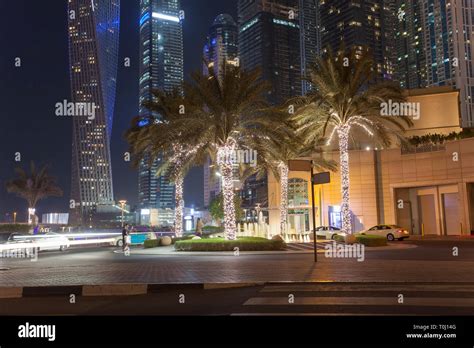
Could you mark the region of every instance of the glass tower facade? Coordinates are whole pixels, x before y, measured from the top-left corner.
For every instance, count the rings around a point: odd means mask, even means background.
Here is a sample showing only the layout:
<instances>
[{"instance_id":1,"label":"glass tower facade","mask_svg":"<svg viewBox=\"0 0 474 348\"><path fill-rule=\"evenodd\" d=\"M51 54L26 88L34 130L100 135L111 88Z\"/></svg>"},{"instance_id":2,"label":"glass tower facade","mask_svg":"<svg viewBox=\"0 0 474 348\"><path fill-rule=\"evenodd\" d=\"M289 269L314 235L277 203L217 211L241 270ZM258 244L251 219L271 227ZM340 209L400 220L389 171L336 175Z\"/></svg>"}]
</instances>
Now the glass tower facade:
<instances>
[{"instance_id":1,"label":"glass tower facade","mask_svg":"<svg viewBox=\"0 0 474 348\"><path fill-rule=\"evenodd\" d=\"M397 25L396 40L397 53L396 64L396 78L402 88L406 88L410 89L417 88L421 88L426 86L426 63L424 45L424 37L422 15L422 8L420 0L396 0L396 21Z\"/></svg>"},{"instance_id":2,"label":"glass tower facade","mask_svg":"<svg viewBox=\"0 0 474 348\"><path fill-rule=\"evenodd\" d=\"M118 57L118 52L120 17L120 0L68 0L68 25L71 95L72 103L87 103L94 108L94 117L73 116L72 171L71 197L74 202L71 214L71 220L77 223L87 223L92 214L99 205L114 205L110 148L110 143L114 111Z\"/></svg>"},{"instance_id":3,"label":"glass tower facade","mask_svg":"<svg viewBox=\"0 0 474 348\"><path fill-rule=\"evenodd\" d=\"M423 0L422 5L424 44L424 49L426 56L427 86L452 86L460 90L460 96L462 123L462 127L474 127L474 82L473 61L474 51L473 47L474 37L474 0Z\"/></svg>"},{"instance_id":4,"label":"glass tower facade","mask_svg":"<svg viewBox=\"0 0 474 348\"><path fill-rule=\"evenodd\" d=\"M179 0L140 0L140 44L139 115L145 117L153 116L160 119L160 115L152 114L142 104L152 99L152 91L156 89L168 91L181 87L184 79L183 60L183 41L182 20ZM149 167L146 159L139 165L139 207L143 209L174 209L174 187L167 176L156 176L156 172L163 158L159 158Z\"/></svg>"},{"instance_id":5,"label":"glass tower facade","mask_svg":"<svg viewBox=\"0 0 474 348\"><path fill-rule=\"evenodd\" d=\"M356 1L338 0L324 0L320 2L321 32L322 49L325 51L330 47L336 53L344 42L346 49L354 47L362 52L363 47L369 47L375 63L375 68L379 79L391 79L394 77L395 45L393 35L395 24L395 5L393 0L360 0Z\"/></svg>"},{"instance_id":6,"label":"glass tower facade","mask_svg":"<svg viewBox=\"0 0 474 348\"><path fill-rule=\"evenodd\" d=\"M270 83L272 87L268 100L273 104L279 104L292 97L306 93L312 87L300 79L307 73L308 68L320 53L319 18L318 9L319 1L315 0L238 0L239 44L239 56L242 68L248 70L260 68L262 72L262 78ZM246 181L241 193L243 204L246 208L254 208L258 203L262 208L268 205L267 179L258 180L251 178Z\"/></svg>"}]
</instances>

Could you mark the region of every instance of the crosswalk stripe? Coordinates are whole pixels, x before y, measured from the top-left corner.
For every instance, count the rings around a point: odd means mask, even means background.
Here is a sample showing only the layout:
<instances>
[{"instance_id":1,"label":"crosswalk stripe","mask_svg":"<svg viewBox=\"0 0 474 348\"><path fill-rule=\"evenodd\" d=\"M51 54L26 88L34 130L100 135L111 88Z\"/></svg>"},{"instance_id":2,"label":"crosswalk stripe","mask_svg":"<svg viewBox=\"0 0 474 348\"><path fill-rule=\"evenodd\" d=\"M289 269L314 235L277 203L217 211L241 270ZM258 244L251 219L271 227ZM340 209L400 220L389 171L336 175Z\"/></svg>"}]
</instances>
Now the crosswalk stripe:
<instances>
[{"instance_id":1,"label":"crosswalk stripe","mask_svg":"<svg viewBox=\"0 0 474 348\"><path fill-rule=\"evenodd\" d=\"M391 306L418 306L441 307L474 307L474 298L454 298L438 297L434 298L410 297L405 297L403 304L398 303L398 297L395 296L391 297L294 297L294 303L289 303L288 297L253 297L247 300L243 305L247 306L276 305L280 306L311 305L355 305L380 306L384 305Z\"/></svg>"}]
</instances>

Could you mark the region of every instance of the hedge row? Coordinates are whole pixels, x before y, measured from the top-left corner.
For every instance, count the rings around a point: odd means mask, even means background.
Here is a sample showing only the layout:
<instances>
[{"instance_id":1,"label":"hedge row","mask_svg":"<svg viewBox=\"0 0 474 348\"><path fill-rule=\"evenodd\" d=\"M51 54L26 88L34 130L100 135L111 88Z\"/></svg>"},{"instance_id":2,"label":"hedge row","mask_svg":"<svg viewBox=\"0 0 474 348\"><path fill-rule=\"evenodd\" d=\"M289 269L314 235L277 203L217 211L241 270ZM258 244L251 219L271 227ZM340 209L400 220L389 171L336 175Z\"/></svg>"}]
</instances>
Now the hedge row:
<instances>
[{"instance_id":1,"label":"hedge row","mask_svg":"<svg viewBox=\"0 0 474 348\"><path fill-rule=\"evenodd\" d=\"M28 233L31 227L30 225L26 224L0 224L0 233Z\"/></svg>"},{"instance_id":2,"label":"hedge row","mask_svg":"<svg viewBox=\"0 0 474 348\"><path fill-rule=\"evenodd\" d=\"M202 239L196 239L176 242L175 247L176 251L234 251L236 247L240 251L270 251L283 250L286 246L284 242L279 240L269 240L264 238L252 237L243 237L236 240L226 240L222 238Z\"/></svg>"}]
</instances>

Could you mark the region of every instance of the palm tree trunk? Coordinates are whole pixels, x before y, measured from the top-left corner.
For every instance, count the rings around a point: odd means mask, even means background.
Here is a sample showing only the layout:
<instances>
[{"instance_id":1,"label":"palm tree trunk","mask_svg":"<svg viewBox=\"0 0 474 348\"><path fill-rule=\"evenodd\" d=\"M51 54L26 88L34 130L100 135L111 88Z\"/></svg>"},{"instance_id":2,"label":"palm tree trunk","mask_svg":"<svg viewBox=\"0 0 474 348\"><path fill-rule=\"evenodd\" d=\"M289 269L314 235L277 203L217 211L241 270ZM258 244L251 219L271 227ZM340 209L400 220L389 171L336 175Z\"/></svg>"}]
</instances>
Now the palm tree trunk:
<instances>
[{"instance_id":1,"label":"palm tree trunk","mask_svg":"<svg viewBox=\"0 0 474 348\"><path fill-rule=\"evenodd\" d=\"M236 240L236 219L234 201L233 165L231 158L233 150L233 146L225 145L227 146L222 146L218 149L217 160L222 180L223 203L224 219L224 226L225 238L228 240Z\"/></svg>"},{"instance_id":2,"label":"palm tree trunk","mask_svg":"<svg viewBox=\"0 0 474 348\"><path fill-rule=\"evenodd\" d=\"M181 237L183 234L183 213L184 209L183 188L183 178L180 174L175 181L175 233L176 237Z\"/></svg>"},{"instance_id":3,"label":"palm tree trunk","mask_svg":"<svg viewBox=\"0 0 474 348\"><path fill-rule=\"evenodd\" d=\"M287 232L288 216L288 177L289 169L286 163L281 162L278 166L280 174L280 233L282 234Z\"/></svg>"},{"instance_id":4,"label":"palm tree trunk","mask_svg":"<svg viewBox=\"0 0 474 348\"><path fill-rule=\"evenodd\" d=\"M342 199L341 208L342 232L349 234L352 234L351 216L349 203L350 201L349 188L350 190L349 171L349 136L350 126L344 125L339 127L337 131L338 135L339 142L340 162L341 186Z\"/></svg>"}]
</instances>

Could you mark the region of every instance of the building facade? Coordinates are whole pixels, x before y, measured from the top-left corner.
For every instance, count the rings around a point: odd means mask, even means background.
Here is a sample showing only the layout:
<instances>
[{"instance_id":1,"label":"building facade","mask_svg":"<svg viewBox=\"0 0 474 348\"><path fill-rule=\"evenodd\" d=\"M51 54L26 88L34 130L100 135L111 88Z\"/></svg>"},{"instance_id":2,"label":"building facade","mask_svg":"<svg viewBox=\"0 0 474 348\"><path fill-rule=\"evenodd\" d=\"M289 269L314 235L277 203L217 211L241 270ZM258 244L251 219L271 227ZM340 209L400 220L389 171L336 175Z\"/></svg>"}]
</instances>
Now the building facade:
<instances>
[{"instance_id":1,"label":"building facade","mask_svg":"<svg viewBox=\"0 0 474 348\"><path fill-rule=\"evenodd\" d=\"M392 79L394 74L395 46L393 35L395 24L395 6L393 0L363 0L357 1L335 0L325 0L320 2L321 34L322 49L324 53L329 49L336 53L343 43L346 49L355 48L361 52L365 48L369 48L374 60L376 73L379 79Z\"/></svg>"},{"instance_id":2,"label":"building facade","mask_svg":"<svg viewBox=\"0 0 474 348\"><path fill-rule=\"evenodd\" d=\"M71 95L72 102L76 105L81 105L93 112L86 116L74 115L73 120L72 167L71 199L74 206L71 210L71 223L88 223L97 206L114 204L110 147L114 111L118 57L119 32L120 20L120 0L68 0L68 32L69 44Z\"/></svg>"},{"instance_id":3,"label":"building facade","mask_svg":"<svg viewBox=\"0 0 474 348\"><path fill-rule=\"evenodd\" d=\"M152 116L159 119L160 115L151 113L142 103L152 100L152 91L157 89L168 91L181 87L184 79L184 63L182 22L184 17L179 0L140 0L140 44L139 115L145 118ZM147 166L147 158L139 165L139 196L138 201L140 209L160 209L168 211L174 209L174 187L167 176L155 176L156 172L163 158L158 158L151 166Z\"/></svg>"},{"instance_id":4,"label":"building facade","mask_svg":"<svg viewBox=\"0 0 474 348\"><path fill-rule=\"evenodd\" d=\"M396 58L396 78L402 88L412 89L425 87L427 83L427 75L426 58L424 44L423 18L422 5L419 0L396 0L396 21L397 25L396 40L397 57Z\"/></svg>"},{"instance_id":5,"label":"building facade","mask_svg":"<svg viewBox=\"0 0 474 348\"><path fill-rule=\"evenodd\" d=\"M474 137L442 144L420 147L415 151L407 151L396 147L376 151L372 148L350 151L350 206L352 218L353 232L358 232L379 224L397 224L409 230L412 235L468 235L474 232ZM460 131L459 91L448 88L424 90L416 90L408 96L408 101L421 103L422 116L407 133L407 136L422 135L431 133L446 134ZM311 194L310 173L293 171L289 175L289 185L288 189L290 233L298 233L312 230ZM322 185L315 185L316 226L333 226L340 227L341 221L340 211L341 193L339 173L331 173L331 183ZM279 183L269 174L269 220L272 232L279 229ZM339 162L339 152L328 152L324 157Z\"/></svg>"},{"instance_id":6,"label":"building facade","mask_svg":"<svg viewBox=\"0 0 474 348\"><path fill-rule=\"evenodd\" d=\"M474 49L472 44L474 39L474 2L458 0L422 0L422 20L424 40L424 51L426 55L427 86L452 86L460 90L461 111L463 127L474 127L474 80L473 63Z\"/></svg>"}]
</instances>

